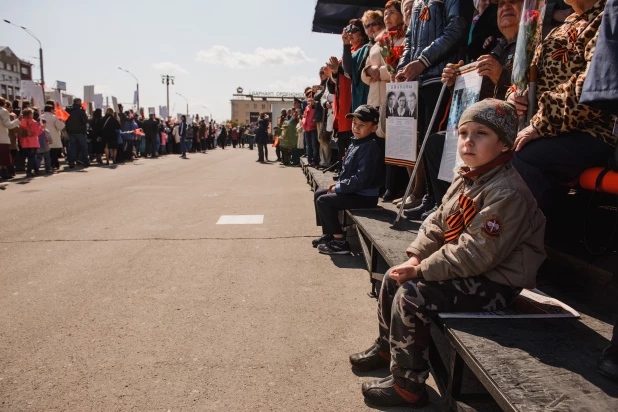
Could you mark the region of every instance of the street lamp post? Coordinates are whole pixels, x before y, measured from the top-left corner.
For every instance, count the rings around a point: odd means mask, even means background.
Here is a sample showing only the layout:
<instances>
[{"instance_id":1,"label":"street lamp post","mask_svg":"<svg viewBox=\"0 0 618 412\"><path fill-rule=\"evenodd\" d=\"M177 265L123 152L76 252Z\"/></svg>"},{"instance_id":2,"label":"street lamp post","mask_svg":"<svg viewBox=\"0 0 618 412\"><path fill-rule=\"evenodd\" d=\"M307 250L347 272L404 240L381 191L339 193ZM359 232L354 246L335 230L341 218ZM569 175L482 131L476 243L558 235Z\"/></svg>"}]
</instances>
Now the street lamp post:
<instances>
[{"instance_id":1,"label":"street lamp post","mask_svg":"<svg viewBox=\"0 0 618 412\"><path fill-rule=\"evenodd\" d=\"M137 85L137 113L140 113L140 109L139 90L139 82L135 75L134 75L130 72L127 70L120 67L118 67L118 69L127 73L133 77L136 81Z\"/></svg>"},{"instance_id":2,"label":"street lamp post","mask_svg":"<svg viewBox=\"0 0 618 412\"><path fill-rule=\"evenodd\" d=\"M8 20L4 19L4 22L14 26L22 29L36 40L39 44L39 52L40 68L41 84L43 95L43 104L45 100L45 87L43 59L43 54L41 41L28 29L26 27L17 25L13 23ZM20 75L21 78L21 72Z\"/></svg>"},{"instance_id":3,"label":"street lamp post","mask_svg":"<svg viewBox=\"0 0 618 412\"><path fill-rule=\"evenodd\" d=\"M168 117L170 116L169 101L169 89L170 81L173 86L174 84L174 76L166 75L161 75L162 81L162 83L167 85L167 103Z\"/></svg>"},{"instance_id":4,"label":"street lamp post","mask_svg":"<svg viewBox=\"0 0 618 412\"><path fill-rule=\"evenodd\" d=\"M210 116L210 120L213 120L212 114L209 108L206 106L202 104L200 104L200 106L206 109L207 110L208 110Z\"/></svg>"},{"instance_id":5,"label":"street lamp post","mask_svg":"<svg viewBox=\"0 0 618 412\"><path fill-rule=\"evenodd\" d=\"M189 105L188 100L186 97L179 93L175 93L180 96L184 99L185 99L186 103L186 114L188 117L189 108L188 110Z\"/></svg>"}]
</instances>

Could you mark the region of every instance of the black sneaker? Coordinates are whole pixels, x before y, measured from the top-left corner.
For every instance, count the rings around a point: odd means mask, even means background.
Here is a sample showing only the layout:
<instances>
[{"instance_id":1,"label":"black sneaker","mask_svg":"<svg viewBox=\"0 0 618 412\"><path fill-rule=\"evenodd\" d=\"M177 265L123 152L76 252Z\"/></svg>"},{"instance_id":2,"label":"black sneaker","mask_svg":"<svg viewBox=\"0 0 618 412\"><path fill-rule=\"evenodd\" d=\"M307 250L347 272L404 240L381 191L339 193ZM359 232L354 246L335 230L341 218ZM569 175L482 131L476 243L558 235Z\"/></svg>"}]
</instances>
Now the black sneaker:
<instances>
[{"instance_id":1,"label":"black sneaker","mask_svg":"<svg viewBox=\"0 0 618 412\"><path fill-rule=\"evenodd\" d=\"M323 244L333 239L333 236L329 234L323 234L320 238L316 239L315 238L312 242L313 247L316 248L321 244Z\"/></svg>"},{"instance_id":2,"label":"black sneaker","mask_svg":"<svg viewBox=\"0 0 618 412\"><path fill-rule=\"evenodd\" d=\"M618 345L611 345L604 349L602 354L597 363L597 368L598 372L607 377L613 380L618 382Z\"/></svg>"},{"instance_id":3,"label":"black sneaker","mask_svg":"<svg viewBox=\"0 0 618 412\"><path fill-rule=\"evenodd\" d=\"M391 202L396 198L394 193L391 191L387 189L383 195L383 202Z\"/></svg>"},{"instance_id":4,"label":"black sneaker","mask_svg":"<svg viewBox=\"0 0 618 412\"><path fill-rule=\"evenodd\" d=\"M431 209L435 206L435 202L432 196L426 195L422 198L422 203L418 207L414 208L404 211L404 215L409 219L413 220L417 220L421 219L423 214Z\"/></svg>"},{"instance_id":5,"label":"black sneaker","mask_svg":"<svg viewBox=\"0 0 618 412\"><path fill-rule=\"evenodd\" d=\"M340 239L334 239L328 242L318 245L318 249L320 253L324 254L333 255L346 255L351 253L351 249L349 244L346 240Z\"/></svg>"},{"instance_id":6,"label":"black sneaker","mask_svg":"<svg viewBox=\"0 0 618 412\"><path fill-rule=\"evenodd\" d=\"M431 214L437 211L438 207L436 204L432 209L429 210L422 214L421 219L423 221L427 219Z\"/></svg>"},{"instance_id":7,"label":"black sneaker","mask_svg":"<svg viewBox=\"0 0 618 412\"><path fill-rule=\"evenodd\" d=\"M427 403L428 397L425 384L414 382L400 378L394 378L392 375L388 377L367 382L362 384L362 392L367 402L373 405L389 407L407 405L405 406L421 407Z\"/></svg>"}]
</instances>

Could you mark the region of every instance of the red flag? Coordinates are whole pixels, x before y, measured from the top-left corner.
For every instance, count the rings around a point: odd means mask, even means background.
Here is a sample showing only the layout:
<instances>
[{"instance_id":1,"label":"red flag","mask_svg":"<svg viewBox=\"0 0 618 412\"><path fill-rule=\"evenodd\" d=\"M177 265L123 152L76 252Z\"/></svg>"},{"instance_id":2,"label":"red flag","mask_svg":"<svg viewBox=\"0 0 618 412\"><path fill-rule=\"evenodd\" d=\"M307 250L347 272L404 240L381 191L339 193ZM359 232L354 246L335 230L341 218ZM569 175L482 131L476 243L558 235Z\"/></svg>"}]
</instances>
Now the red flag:
<instances>
[{"instance_id":1,"label":"red flag","mask_svg":"<svg viewBox=\"0 0 618 412\"><path fill-rule=\"evenodd\" d=\"M84 102L82 103L82 107L86 112L88 107L88 102Z\"/></svg>"},{"instance_id":2,"label":"red flag","mask_svg":"<svg viewBox=\"0 0 618 412\"><path fill-rule=\"evenodd\" d=\"M56 104L56 115L61 121L65 121L68 119L69 115L64 109L63 110L57 101Z\"/></svg>"},{"instance_id":3,"label":"red flag","mask_svg":"<svg viewBox=\"0 0 618 412\"><path fill-rule=\"evenodd\" d=\"M145 136L145 135L142 130L143 129L139 128L134 131L135 134L141 136Z\"/></svg>"}]
</instances>

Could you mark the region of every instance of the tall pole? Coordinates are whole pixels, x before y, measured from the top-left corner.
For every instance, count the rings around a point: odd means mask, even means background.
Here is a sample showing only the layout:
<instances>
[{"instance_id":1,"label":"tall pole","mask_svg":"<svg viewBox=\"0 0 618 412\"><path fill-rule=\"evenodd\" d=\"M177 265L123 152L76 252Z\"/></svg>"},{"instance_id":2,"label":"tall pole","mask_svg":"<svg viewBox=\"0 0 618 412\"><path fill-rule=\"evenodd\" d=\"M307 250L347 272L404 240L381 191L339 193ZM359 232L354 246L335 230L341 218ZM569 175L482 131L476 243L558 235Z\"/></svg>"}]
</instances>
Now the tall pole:
<instances>
[{"instance_id":1,"label":"tall pole","mask_svg":"<svg viewBox=\"0 0 618 412\"><path fill-rule=\"evenodd\" d=\"M43 53L42 49L42 45L39 39L28 29L26 27L17 25L5 19L4 18L4 22L22 29L32 37L39 43L39 52L40 66L41 86L43 94L43 105L45 101L45 89L44 70ZM21 78L21 72L20 75Z\"/></svg>"},{"instance_id":2,"label":"tall pole","mask_svg":"<svg viewBox=\"0 0 618 412\"><path fill-rule=\"evenodd\" d=\"M185 99L186 103L186 114L188 117L189 108L188 99L186 97L179 93L175 93L180 96L184 99Z\"/></svg>"},{"instance_id":3,"label":"tall pole","mask_svg":"<svg viewBox=\"0 0 618 412\"><path fill-rule=\"evenodd\" d=\"M167 85L167 103L168 117L169 117L171 113L169 103L169 89L170 81L173 86L174 84L174 76L166 75L161 75L162 81L162 83Z\"/></svg>"},{"instance_id":4,"label":"tall pole","mask_svg":"<svg viewBox=\"0 0 618 412\"><path fill-rule=\"evenodd\" d=\"M120 67L118 67L118 69L127 73L133 77L136 81L137 85L137 113L140 113L140 107L139 88L139 82L136 76L127 70Z\"/></svg>"}]
</instances>

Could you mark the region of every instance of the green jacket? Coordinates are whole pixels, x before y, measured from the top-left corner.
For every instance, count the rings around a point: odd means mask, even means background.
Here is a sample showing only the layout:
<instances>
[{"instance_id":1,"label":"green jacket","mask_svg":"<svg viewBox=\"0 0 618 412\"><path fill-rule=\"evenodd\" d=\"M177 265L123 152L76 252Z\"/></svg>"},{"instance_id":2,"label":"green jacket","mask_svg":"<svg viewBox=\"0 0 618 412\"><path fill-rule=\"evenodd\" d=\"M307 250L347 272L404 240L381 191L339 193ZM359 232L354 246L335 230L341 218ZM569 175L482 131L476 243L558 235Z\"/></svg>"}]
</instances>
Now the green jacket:
<instances>
[{"instance_id":1,"label":"green jacket","mask_svg":"<svg viewBox=\"0 0 618 412\"><path fill-rule=\"evenodd\" d=\"M299 120L293 118L285 121L281 126L281 132L280 147L285 148L296 148L298 144L298 136L296 128L299 122Z\"/></svg>"}]
</instances>

